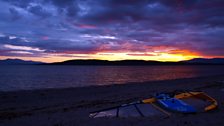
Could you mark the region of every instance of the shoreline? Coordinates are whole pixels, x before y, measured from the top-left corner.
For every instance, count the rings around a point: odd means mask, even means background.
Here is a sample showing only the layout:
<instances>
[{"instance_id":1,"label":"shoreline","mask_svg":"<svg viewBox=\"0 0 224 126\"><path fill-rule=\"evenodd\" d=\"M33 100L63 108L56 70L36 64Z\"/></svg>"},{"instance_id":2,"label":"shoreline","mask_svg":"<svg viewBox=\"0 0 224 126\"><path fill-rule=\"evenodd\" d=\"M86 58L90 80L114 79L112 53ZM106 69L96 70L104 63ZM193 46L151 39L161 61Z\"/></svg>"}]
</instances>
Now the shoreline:
<instances>
[{"instance_id":1,"label":"shoreline","mask_svg":"<svg viewBox=\"0 0 224 126\"><path fill-rule=\"evenodd\" d=\"M222 118L224 115L223 111L224 109L223 105L224 93L224 75L220 75L216 76L191 78L171 80L158 81L138 83L119 84L102 86L79 87L75 88L53 89L26 90L20 91L0 92L0 126L19 126L30 125L37 126L41 125L48 126L70 126L76 125L80 126L93 125L106 125L111 126L115 125L120 126L128 126L131 124L139 126L144 125L194 125L200 126L209 125L224 125ZM154 94L160 92L179 90L184 90L200 90L217 99L219 105L219 109L211 112L192 115L183 115L173 114L169 119L153 118L106 118L92 119L88 117L89 112L126 103L148 98Z\"/></svg>"}]
</instances>

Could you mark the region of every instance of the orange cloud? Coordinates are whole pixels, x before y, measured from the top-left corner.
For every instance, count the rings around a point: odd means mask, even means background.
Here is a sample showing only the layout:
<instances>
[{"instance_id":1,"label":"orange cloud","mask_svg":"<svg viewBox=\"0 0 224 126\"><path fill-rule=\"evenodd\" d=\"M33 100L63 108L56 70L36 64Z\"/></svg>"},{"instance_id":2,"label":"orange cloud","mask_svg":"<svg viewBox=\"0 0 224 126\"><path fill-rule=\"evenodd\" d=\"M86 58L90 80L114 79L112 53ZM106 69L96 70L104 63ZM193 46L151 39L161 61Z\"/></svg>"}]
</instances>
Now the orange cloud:
<instances>
[{"instance_id":1,"label":"orange cloud","mask_svg":"<svg viewBox=\"0 0 224 126\"><path fill-rule=\"evenodd\" d=\"M126 55L133 56L156 56L156 54L143 53L129 53Z\"/></svg>"},{"instance_id":2,"label":"orange cloud","mask_svg":"<svg viewBox=\"0 0 224 126\"><path fill-rule=\"evenodd\" d=\"M176 50L171 50L167 53L172 54L180 54L184 56L186 56L193 55L191 56L195 55L193 56L199 56L200 54L196 52L187 50L174 49Z\"/></svg>"}]
</instances>

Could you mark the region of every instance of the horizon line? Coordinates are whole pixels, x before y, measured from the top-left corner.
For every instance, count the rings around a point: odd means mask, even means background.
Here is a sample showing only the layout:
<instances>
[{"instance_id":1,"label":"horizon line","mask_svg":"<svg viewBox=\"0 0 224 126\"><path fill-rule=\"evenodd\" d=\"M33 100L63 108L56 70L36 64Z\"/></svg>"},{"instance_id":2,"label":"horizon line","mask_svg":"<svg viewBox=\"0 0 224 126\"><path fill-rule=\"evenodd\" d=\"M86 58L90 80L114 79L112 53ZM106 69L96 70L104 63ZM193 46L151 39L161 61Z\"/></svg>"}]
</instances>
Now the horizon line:
<instances>
[{"instance_id":1,"label":"horizon line","mask_svg":"<svg viewBox=\"0 0 224 126\"><path fill-rule=\"evenodd\" d=\"M188 61L194 59L224 59L219 57L207 58L199 57L197 58L192 58L187 60L171 61L167 60L167 61L151 60L137 59L126 59L118 60L120 59L116 60L112 60L96 59L70 59L61 61L51 62L47 62L35 60L25 60L21 58L6 58L0 59L1 60L17 60L28 61L35 62L50 63L59 63L68 61L79 60L86 61L91 60L106 61L112 62L116 61L114 62L119 61L149 61L164 62L171 62L175 63L184 61Z\"/></svg>"}]
</instances>

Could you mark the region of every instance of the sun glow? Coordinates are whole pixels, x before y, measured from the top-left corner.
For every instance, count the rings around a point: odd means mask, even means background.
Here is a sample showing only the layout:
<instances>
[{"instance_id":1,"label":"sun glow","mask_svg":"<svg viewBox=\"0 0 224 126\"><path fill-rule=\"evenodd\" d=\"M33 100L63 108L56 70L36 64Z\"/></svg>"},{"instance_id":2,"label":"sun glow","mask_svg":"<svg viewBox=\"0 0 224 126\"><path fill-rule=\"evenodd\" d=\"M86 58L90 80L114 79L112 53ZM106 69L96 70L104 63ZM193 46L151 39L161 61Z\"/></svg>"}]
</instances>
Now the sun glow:
<instances>
[{"instance_id":1,"label":"sun glow","mask_svg":"<svg viewBox=\"0 0 224 126\"><path fill-rule=\"evenodd\" d=\"M93 56L97 59L108 60L112 61L115 60L148 60L165 61L175 61L188 60L193 58L197 58L200 56L194 55L190 55L176 54L160 53L131 53L131 56L130 53L97 53L97 54Z\"/></svg>"},{"instance_id":2,"label":"sun glow","mask_svg":"<svg viewBox=\"0 0 224 126\"><path fill-rule=\"evenodd\" d=\"M145 53L139 52L99 52L98 53L90 54L47 54L43 57L7 57L1 56L0 59L13 58L17 58L25 60L29 60L46 62L50 63L51 62L59 62L67 60L78 59L90 59L107 60L111 61L122 60L145 60L166 61L178 61L187 60L200 57L201 56L191 53L187 52L183 53L174 53L156 52L147 52Z\"/></svg>"}]
</instances>

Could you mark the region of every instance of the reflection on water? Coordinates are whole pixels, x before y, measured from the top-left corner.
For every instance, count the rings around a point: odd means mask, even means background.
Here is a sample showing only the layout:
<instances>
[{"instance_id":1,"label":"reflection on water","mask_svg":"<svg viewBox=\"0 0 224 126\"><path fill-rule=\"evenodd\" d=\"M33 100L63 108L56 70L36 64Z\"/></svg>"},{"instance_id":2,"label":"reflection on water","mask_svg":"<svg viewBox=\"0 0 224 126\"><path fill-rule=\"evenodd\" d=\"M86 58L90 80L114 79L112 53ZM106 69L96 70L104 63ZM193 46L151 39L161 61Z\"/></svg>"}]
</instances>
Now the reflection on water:
<instances>
[{"instance_id":1,"label":"reflection on water","mask_svg":"<svg viewBox=\"0 0 224 126\"><path fill-rule=\"evenodd\" d=\"M95 85L100 85L121 84L131 82L143 82L148 81L163 80L183 78L187 78L201 76L206 76L213 75L224 74L224 66L0 66L0 90L14 90L29 89L52 88L56 88L75 87Z\"/></svg>"}]
</instances>

